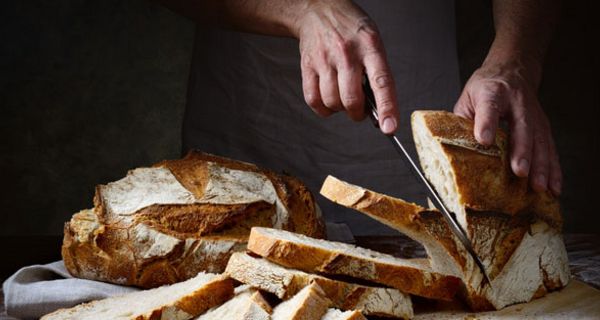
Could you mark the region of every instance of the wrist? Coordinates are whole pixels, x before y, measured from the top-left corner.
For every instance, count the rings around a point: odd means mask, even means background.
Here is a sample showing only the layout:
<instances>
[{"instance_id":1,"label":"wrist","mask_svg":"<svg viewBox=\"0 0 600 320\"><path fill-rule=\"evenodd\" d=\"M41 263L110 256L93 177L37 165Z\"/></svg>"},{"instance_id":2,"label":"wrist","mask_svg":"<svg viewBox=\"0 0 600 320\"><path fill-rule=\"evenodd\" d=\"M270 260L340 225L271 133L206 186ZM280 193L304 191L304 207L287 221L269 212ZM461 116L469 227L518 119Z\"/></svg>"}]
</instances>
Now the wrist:
<instances>
[{"instance_id":1,"label":"wrist","mask_svg":"<svg viewBox=\"0 0 600 320\"><path fill-rule=\"evenodd\" d=\"M539 86L542 75L542 71L543 55L533 50L527 50L525 46L496 39L492 45L481 67L496 67L500 66L504 68L511 69L525 79L536 90Z\"/></svg>"}]
</instances>

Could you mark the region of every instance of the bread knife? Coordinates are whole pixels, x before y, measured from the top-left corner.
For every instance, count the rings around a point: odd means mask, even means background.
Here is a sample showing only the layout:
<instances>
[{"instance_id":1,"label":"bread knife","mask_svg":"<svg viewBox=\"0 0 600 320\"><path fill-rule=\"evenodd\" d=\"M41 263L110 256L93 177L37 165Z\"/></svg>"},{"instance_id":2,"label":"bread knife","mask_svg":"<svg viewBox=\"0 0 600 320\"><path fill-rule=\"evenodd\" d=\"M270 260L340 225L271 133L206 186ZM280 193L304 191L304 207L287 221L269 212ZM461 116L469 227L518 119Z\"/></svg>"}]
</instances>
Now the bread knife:
<instances>
[{"instance_id":1,"label":"bread knife","mask_svg":"<svg viewBox=\"0 0 600 320\"><path fill-rule=\"evenodd\" d=\"M455 215L449 211L432 185L395 135L386 135L390 140L401 157L409 167L419 181L424 184L433 203L441 212L448 225L453 233L463 245L481 271L485 280L491 287L491 282L483 264L481 260L475 252L471 242L466 233L457 221ZM379 119L374 94L366 75L363 81L363 90L365 94L365 110L368 114L376 128L379 129Z\"/></svg>"}]
</instances>

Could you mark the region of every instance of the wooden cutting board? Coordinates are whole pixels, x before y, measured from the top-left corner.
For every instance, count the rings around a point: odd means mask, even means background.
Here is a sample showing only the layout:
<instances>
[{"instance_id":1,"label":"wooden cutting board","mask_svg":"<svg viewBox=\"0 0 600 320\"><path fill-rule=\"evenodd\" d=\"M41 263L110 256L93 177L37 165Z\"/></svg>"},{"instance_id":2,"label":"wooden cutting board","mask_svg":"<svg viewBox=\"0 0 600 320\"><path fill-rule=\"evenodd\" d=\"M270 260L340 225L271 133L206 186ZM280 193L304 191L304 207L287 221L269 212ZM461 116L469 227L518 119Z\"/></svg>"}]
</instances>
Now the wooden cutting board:
<instances>
[{"instance_id":1,"label":"wooden cutting board","mask_svg":"<svg viewBox=\"0 0 600 320\"><path fill-rule=\"evenodd\" d=\"M469 312L462 310L427 311L415 315L414 319L424 320L425 319L438 319L445 320L456 319L465 320L508 319L600 319L600 291L578 280L572 280L569 285L560 291L551 293L541 298L525 304L520 304L508 307L498 311L477 313Z\"/></svg>"}]
</instances>

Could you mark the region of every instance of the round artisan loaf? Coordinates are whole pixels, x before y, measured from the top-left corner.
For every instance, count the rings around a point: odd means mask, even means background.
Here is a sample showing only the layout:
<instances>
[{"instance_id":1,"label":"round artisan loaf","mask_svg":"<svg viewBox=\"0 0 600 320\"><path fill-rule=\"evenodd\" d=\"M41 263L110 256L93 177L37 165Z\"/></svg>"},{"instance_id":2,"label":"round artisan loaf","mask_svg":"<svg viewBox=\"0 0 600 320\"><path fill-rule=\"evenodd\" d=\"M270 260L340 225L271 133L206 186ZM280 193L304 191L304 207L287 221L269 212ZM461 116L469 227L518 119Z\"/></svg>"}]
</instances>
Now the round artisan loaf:
<instances>
[{"instance_id":1,"label":"round artisan loaf","mask_svg":"<svg viewBox=\"0 0 600 320\"><path fill-rule=\"evenodd\" d=\"M76 277L149 288L178 282L191 278L201 271L216 273L223 272L232 253L245 250L251 227L256 226L272 227L292 231L319 238L325 237L325 228L322 216L313 196L301 181L291 176L277 174L251 164L193 151L183 159L163 161L150 168L140 168L130 171L125 178L96 188L93 209L79 211L65 224L62 254L65 265L71 274Z\"/></svg>"}]
</instances>

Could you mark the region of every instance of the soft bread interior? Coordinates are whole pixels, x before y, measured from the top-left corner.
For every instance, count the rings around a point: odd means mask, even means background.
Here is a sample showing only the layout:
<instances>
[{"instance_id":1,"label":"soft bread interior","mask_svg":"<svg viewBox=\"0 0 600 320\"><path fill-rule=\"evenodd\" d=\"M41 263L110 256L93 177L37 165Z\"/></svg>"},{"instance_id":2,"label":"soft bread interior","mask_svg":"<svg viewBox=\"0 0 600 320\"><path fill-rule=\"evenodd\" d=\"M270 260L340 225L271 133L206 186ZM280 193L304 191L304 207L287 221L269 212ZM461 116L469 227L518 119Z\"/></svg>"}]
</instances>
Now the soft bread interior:
<instances>
[{"instance_id":1,"label":"soft bread interior","mask_svg":"<svg viewBox=\"0 0 600 320\"><path fill-rule=\"evenodd\" d=\"M412 115L412 126L413 136L422 169L426 177L434 187L448 209L455 214L460 225L466 230L467 226L466 212L461 204L461 198L457 188L456 178L449 160L445 154L442 144L437 138L433 136L426 123L424 113L416 111Z\"/></svg>"},{"instance_id":2,"label":"soft bread interior","mask_svg":"<svg viewBox=\"0 0 600 320\"><path fill-rule=\"evenodd\" d=\"M254 300L253 295L257 292L247 286L241 286L236 288L234 297L223 304L210 310L196 318L198 320L233 320L237 319L242 320L246 319L259 320L269 320L270 316L268 312L263 309L263 307Z\"/></svg>"},{"instance_id":3,"label":"soft bread interior","mask_svg":"<svg viewBox=\"0 0 600 320\"><path fill-rule=\"evenodd\" d=\"M366 318L360 313L361 312L356 310L348 311L343 311L336 309L330 308L332 309L328 309L327 313L325 314L321 320L366 320Z\"/></svg>"},{"instance_id":4,"label":"soft bread interior","mask_svg":"<svg viewBox=\"0 0 600 320\"><path fill-rule=\"evenodd\" d=\"M320 286L313 282L311 285L307 286L290 299L279 304L274 310L271 318L274 320L287 320L291 319L316 320L320 319L325 314L331 303Z\"/></svg>"}]
</instances>

